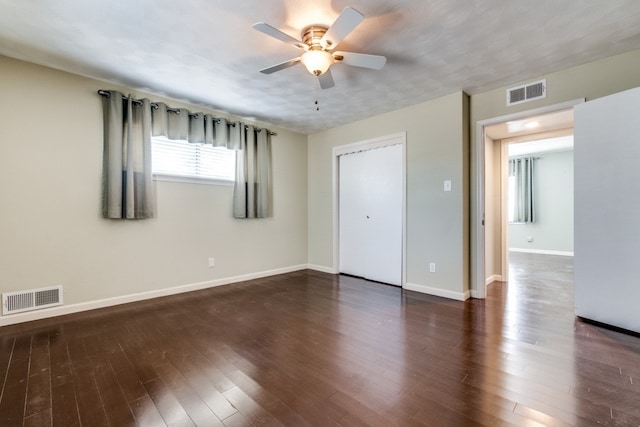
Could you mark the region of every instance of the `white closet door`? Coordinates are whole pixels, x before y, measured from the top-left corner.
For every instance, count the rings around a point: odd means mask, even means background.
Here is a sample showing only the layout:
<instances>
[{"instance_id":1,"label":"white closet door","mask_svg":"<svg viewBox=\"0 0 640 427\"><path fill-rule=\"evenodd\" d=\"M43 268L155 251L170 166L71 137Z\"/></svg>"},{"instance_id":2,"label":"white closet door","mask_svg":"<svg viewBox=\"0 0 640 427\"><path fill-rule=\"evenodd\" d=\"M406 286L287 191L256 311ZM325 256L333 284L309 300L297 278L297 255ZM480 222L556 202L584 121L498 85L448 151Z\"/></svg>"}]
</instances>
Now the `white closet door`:
<instances>
[{"instance_id":1,"label":"white closet door","mask_svg":"<svg viewBox=\"0 0 640 427\"><path fill-rule=\"evenodd\" d=\"M400 286L402 278L402 212L403 170L402 145L398 144L342 155L339 159L339 186L340 272Z\"/></svg>"}]
</instances>

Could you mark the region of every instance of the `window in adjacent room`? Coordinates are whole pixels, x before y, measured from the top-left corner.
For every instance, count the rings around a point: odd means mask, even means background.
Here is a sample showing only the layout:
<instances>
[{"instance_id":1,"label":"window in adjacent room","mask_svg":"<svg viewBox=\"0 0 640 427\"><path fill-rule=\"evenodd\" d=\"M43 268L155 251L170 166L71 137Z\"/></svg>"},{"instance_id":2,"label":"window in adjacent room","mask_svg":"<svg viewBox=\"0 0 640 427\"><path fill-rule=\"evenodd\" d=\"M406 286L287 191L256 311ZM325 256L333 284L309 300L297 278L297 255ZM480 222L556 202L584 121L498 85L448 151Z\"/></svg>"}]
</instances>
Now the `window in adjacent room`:
<instances>
[{"instance_id":1,"label":"window in adjacent room","mask_svg":"<svg viewBox=\"0 0 640 427\"><path fill-rule=\"evenodd\" d=\"M513 223L531 223L535 222L534 172L534 157L509 158L509 178L508 182L509 212L509 221Z\"/></svg>"},{"instance_id":2,"label":"window in adjacent room","mask_svg":"<svg viewBox=\"0 0 640 427\"><path fill-rule=\"evenodd\" d=\"M206 144L194 144L183 141L154 137L152 141L152 156L153 174L156 179L201 182L231 185L235 179L236 152L222 147L216 147Z\"/></svg>"}]
</instances>

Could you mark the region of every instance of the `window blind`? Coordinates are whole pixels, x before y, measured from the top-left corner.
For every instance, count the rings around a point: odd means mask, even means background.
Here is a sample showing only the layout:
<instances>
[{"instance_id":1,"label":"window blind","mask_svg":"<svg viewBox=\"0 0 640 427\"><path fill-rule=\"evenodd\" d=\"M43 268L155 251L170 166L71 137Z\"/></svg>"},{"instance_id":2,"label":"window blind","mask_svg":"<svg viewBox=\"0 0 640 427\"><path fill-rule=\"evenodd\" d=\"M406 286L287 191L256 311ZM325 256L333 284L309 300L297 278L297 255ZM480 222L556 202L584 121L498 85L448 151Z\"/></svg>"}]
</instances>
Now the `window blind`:
<instances>
[{"instance_id":1,"label":"window blind","mask_svg":"<svg viewBox=\"0 0 640 427\"><path fill-rule=\"evenodd\" d=\"M193 144L185 141L169 140L155 136L152 140L152 163L154 175L163 175L226 181L235 181L235 151L220 147L215 147L208 145Z\"/></svg>"}]
</instances>

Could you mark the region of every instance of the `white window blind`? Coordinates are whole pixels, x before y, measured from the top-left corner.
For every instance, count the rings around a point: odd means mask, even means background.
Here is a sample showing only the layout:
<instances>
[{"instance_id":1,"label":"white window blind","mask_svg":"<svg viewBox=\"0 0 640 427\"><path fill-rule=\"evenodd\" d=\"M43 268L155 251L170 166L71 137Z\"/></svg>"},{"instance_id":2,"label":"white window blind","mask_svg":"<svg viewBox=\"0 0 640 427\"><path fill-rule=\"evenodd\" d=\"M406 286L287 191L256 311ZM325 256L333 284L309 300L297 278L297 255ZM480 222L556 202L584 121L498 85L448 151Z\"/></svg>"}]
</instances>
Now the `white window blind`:
<instances>
[{"instance_id":1,"label":"white window blind","mask_svg":"<svg viewBox=\"0 0 640 427\"><path fill-rule=\"evenodd\" d=\"M153 137L152 142L152 156L153 174L162 176L192 178L207 180L235 181L235 151L220 147L214 147L210 145L191 144L185 141L169 140L163 138Z\"/></svg>"}]
</instances>

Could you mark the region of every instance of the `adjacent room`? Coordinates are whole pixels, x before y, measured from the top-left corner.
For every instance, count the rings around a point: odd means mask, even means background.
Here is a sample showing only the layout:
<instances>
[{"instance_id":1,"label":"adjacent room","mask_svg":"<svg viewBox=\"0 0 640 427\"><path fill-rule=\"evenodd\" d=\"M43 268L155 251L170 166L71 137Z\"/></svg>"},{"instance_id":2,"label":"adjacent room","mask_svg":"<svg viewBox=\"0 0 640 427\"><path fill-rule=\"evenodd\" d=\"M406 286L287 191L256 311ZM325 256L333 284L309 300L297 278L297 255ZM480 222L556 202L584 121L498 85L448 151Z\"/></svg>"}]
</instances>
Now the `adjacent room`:
<instances>
[{"instance_id":1,"label":"adjacent room","mask_svg":"<svg viewBox=\"0 0 640 427\"><path fill-rule=\"evenodd\" d=\"M474 3L462 0L282 1L98 2L75 0L32 2L0 1L0 294L0 426L201 426L640 425L640 322L635 303L640 296L635 269L640 229L632 220L640 211L638 194L640 143L640 5L634 0L518 3L496 0Z\"/></svg>"},{"instance_id":2,"label":"adjacent room","mask_svg":"<svg viewBox=\"0 0 640 427\"><path fill-rule=\"evenodd\" d=\"M485 127L485 237L485 272L487 286L496 281L508 282L511 276L510 271L519 268L516 264L524 264L534 269L525 273L550 274L558 268L561 275L572 271L574 251L574 244L573 131L573 108L496 124Z\"/></svg>"}]
</instances>

